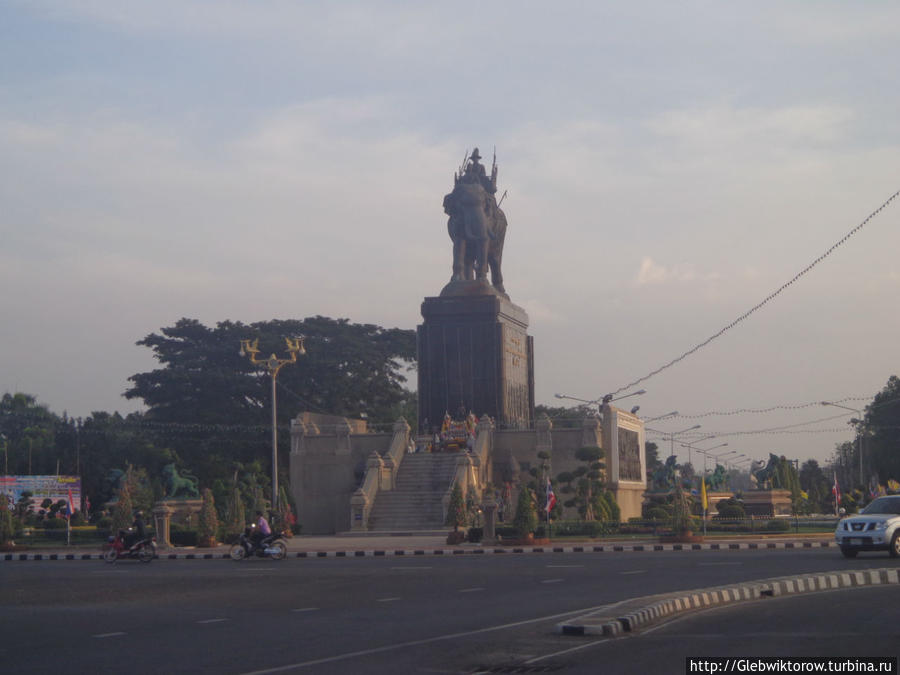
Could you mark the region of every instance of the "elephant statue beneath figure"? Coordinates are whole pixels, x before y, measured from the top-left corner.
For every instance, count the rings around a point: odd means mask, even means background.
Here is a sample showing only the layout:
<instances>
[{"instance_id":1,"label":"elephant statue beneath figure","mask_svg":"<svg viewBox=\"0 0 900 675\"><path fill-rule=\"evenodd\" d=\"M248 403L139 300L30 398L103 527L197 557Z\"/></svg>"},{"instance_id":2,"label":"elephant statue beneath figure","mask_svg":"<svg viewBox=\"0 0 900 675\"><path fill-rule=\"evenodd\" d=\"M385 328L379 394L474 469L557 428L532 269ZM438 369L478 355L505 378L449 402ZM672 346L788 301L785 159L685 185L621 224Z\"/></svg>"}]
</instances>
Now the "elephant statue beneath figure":
<instances>
[{"instance_id":1,"label":"elephant statue beneath figure","mask_svg":"<svg viewBox=\"0 0 900 675\"><path fill-rule=\"evenodd\" d=\"M496 161L489 178L479 161L481 157L476 148L465 164L455 176L453 191L444 197L443 208L448 217L448 232L453 244L453 260L451 282L476 281L487 283L487 274L490 269L492 288L505 295L501 268L503 248L507 226L507 220L495 197L497 173Z\"/></svg>"}]
</instances>

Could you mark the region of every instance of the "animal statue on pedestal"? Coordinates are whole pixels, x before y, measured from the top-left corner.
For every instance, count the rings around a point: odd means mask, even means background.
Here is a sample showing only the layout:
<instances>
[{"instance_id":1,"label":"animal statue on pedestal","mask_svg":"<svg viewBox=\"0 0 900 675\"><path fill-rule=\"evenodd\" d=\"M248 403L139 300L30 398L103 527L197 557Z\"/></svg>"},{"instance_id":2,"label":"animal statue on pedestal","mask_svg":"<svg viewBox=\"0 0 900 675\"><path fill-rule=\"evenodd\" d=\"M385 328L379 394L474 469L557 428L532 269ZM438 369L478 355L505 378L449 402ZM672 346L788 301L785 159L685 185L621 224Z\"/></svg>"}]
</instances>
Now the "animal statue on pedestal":
<instances>
[{"instance_id":1,"label":"animal statue on pedestal","mask_svg":"<svg viewBox=\"0 0 900 675\"><path fill-rule=\"evenodd\" d=\"M779 457L771 453L767 464L761 468L755 468L751 467L751 483L755 482L756 488L762 490L771 489L772 485L771 481L775 473L779 463ZM758 466L762 465L762 462L754 463Z\"/></svg>"},{"instance_id":2,"label":"animal statue on pedestal","mask_svg":"<svg viewBox=\"0 0 900 675\"><path fill-rule=\"evenodd\" d=\"M481 155L476 147L462 169L454 177L454 190L444 197L443 208L448 217L448 232L453 244L453 261L451 282L476 280L487 284L488 269L491 274L490 284L499 292L505 295L501 268L503 247L507 225L506 217L496 201L497 166L495 158L490 178L486 174L484 166L480 164Z\"/></svg>"}]
</instances>

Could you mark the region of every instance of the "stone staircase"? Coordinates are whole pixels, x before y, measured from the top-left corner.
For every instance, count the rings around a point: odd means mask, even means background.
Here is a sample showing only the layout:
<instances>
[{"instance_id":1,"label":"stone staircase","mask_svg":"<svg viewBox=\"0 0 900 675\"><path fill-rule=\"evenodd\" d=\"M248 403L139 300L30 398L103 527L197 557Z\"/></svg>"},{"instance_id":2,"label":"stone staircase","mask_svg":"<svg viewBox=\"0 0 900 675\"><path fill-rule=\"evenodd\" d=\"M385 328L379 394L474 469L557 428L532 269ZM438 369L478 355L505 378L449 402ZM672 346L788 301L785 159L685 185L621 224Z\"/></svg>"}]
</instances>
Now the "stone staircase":
<instances>
[{"instance_id":1,"label":"stone staircase","mask_svg":"<svg viewBox=\"0 0 900 675\"><path fill-rule=\"evenodd\" d=\"M458 460L462 453L415 453L405 455L400 465L396 479L396 489L391 491L379 491L369 519L369 531L407 531L446 530L443 520L442 497L449 488L454 477Z\"/></svg>"}]
</instances>

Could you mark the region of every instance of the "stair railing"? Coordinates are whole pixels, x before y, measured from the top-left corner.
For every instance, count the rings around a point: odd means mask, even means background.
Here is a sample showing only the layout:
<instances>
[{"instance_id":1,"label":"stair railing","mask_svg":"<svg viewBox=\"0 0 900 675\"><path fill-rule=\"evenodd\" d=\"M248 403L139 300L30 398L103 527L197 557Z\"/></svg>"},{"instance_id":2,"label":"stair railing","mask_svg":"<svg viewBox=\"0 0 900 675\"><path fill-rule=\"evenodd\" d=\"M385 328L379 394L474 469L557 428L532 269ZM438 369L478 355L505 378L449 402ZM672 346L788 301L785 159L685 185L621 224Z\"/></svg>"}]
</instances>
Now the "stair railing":
<instances>
[{"instance_id":1,"label":"stair railing","mask_svg":"<svg viewBox=\"0 0 900 675\"><path fill-rule=\"evenodd\" d=\"M492 455L494 422L485 414L476 426L476 436L472 453L478 486L479 500L481 492L486 484L492 481L492 470L493 460Z\"/></svg>"},{"instance_id":2,"label":"stair railing","mask_svg":"<svg viewBox=\"0 0 900 675\"><path fill-rule=\"evenodd\" d=\"M390 445L383 458L373 451L366 461L366 470L362 484L351 496L350 507L351 531L361 532L368 531L370 517L378 492L394 490L397 472L409 445L409 426L404 419L400 417L394 425L394 432Z\"/></svg>"},{"instance_id":3,"label":"stair railing","mask_svg":"<svg viewBox=\"0 0 900 675\"><path fill-rule=\"evenodd\" d=\"M400 417L393 425L393 436L388 450L384 456L384 461L385 469L389 475L387 485L382 485L381 489L386 490L393 490L396 486L396 478L402 461L404 457L410 450L411 441L410 434L410 428L404 417Z\"/></svg>"},{"instance_id":4,"label":"stair railing","mask_svg":"<svg viewBox=\"0 0 900 675\"><path fill-rule=\"evenodd\" d=\"M476 435L471 452L463 454L459 457L453 479L442 497L442 513L445 521L449 506L451 493L454 485L459 484L464 496L471 490L476 503L480 503L482 498L485 485L492 480L492 459L494 422L485 414L476 426Z\"/></svg>"}]
</instances>

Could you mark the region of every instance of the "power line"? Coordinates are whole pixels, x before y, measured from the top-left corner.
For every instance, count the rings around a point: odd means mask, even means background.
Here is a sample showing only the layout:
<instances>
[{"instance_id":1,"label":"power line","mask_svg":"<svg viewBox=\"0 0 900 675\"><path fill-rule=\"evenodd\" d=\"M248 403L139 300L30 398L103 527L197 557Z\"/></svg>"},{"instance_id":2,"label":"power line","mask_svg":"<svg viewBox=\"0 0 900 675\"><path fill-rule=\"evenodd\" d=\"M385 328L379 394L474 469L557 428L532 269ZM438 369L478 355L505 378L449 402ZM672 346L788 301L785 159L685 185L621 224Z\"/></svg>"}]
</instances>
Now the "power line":
<instances>
[{"instance_id":1,"label":"power line","mask_svg":"<svg viewBox=\"0 0 900 675\"><path fill-rule=\"evenodd\" d=\"M900 189L894 193L874 211L822 254L793 277L764 299L713 335L676 358L646 375L610 393L614 395L633 388L681 361L703 348L732 328L736 326L764 306L805 275L826 258L836 249L848 240L890 204L900 193Z\"/></svg>"},{"instance_id":2,"label":"power line","mask_svg":"<svg viewBox=\"0 0 900 675\"><path fill-rule=\"evenodd\" d=\"M728 411L713 411L691 415L685 414L673 415L672 418L677 418L694 419L715 416L730 416L742 414L759 414L783 410L796 410L821 406L821 401L815 401L801 404L785 405L778 405L765 408L755 408L739 409ZM835 403L840 403L856 401L869 401L873 397L848 397L840 399L836 399L831 402Z\"/></svg>"}]
</instances>

